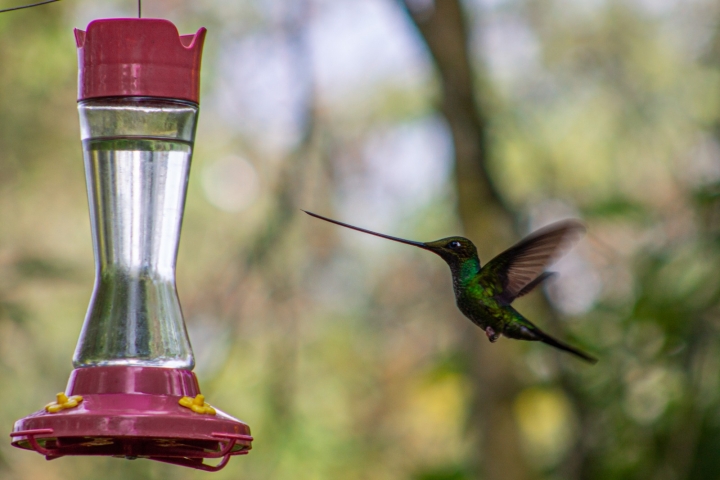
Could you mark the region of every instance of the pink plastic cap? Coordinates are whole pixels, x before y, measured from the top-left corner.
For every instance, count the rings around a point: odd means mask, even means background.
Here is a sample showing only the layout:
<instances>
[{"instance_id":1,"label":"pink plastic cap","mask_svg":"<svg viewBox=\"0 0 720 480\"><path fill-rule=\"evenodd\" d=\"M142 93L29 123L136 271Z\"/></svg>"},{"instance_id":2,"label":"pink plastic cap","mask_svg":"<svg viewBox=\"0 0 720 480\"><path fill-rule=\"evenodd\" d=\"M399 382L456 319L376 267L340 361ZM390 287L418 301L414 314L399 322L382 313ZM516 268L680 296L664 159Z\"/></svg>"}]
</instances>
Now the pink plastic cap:
<instances>
[{"instance_id":1,"label":"pink plastic cap","mask_svg":"<svg viewBox=\"0 0 720 480\"><path fill-rule=\"evenodd\" d=\"M179 99L199 103L199 85L202 50L206 29L202 27L196 34L180 36L173 22L161 19L104 19L92 21L85 31L75 29L79 65L78 100L114 96L147 96Z\"/></svg>"}]
</instances>

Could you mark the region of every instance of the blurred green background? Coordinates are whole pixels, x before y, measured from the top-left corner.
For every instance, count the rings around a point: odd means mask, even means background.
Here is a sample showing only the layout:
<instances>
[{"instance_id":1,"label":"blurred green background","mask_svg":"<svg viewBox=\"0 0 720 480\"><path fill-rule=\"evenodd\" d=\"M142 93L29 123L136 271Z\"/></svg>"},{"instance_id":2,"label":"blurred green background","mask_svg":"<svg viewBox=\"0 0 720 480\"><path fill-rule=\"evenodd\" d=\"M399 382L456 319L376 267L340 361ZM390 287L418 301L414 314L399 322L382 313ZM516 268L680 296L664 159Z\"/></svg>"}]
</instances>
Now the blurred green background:
<instances>
[{"instance_id":1,"label":"blurred green background","mask_svg":"<svg viewBox=\"0 0 720 480\"><path fill-rule=\"evenodd\" d=\"M235 459L213 479L408 479L412 480L619 479L720 479L720 274L720 4L710 0L407 0L145 1L143 16L169 18L186 34L208 27L203 66L201 112L178 261L178 288L197 362L196 372L208 402L249 423L256 439L250 456ZM96 18L136 15L135 2L66 0L56 4L0 15L0 422L7 434L15 420L41 408L64 388L93 282L94 270L76 105L77 60L72 30ZM502 340L494 345L455 309L448 267L427 252L353 232L305 216L300 207L388 234L426 241L460 233L474 239L485 262L531 230L562 217L579 217L589 225L585 239L552 269L561 273L547 288L517 302L517 308L544 329L601 357L593 368L541 344ZM144 460L64 458L48 462L35 453L13 449L7 437L0 445L0 479L197 479L210 474Z\"/></svg>"}]
</instances>

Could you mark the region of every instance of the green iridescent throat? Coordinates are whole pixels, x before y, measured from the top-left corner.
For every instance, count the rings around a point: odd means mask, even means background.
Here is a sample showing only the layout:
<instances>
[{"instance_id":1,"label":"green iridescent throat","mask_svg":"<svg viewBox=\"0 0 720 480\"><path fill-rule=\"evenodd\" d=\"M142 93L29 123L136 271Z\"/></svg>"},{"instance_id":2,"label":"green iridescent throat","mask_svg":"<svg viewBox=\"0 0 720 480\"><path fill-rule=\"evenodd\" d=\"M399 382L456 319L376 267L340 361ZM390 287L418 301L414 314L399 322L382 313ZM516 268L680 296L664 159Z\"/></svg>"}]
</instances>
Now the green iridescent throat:
<instances>
[{"instance_id":1,"label":"green iridescent throat","mask_svg":"<svg viewBox=\"0 0 720 480\"><path fill-rule=\"evenodd\" d=\"M476 276L480 269L480 261L478 257L463 260L460 266L458 274L458 279L459 283L463 285L466 284Z\"/></svg>"}]
</instances>

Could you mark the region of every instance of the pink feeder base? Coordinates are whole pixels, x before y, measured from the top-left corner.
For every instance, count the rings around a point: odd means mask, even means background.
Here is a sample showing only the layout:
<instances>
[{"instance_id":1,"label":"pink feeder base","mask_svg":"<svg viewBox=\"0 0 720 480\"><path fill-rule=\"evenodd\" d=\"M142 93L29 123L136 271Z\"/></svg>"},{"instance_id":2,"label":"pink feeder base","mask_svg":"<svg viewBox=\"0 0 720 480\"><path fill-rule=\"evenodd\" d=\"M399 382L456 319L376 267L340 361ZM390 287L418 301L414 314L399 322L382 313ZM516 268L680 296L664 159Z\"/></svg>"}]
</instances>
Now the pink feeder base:
<instances>
[{"instance_id":1,"label":"pink feeder base","mask_svg":"<svg viewBox=\"0 0 720 480\"><path fill-rule=\"evenodd\" d=\"M84 399L77 407L50 414L43 409L17 421L11 434L13 446L36 451L44 455L49 460L68 455L92 455L150 459L210 471L217 471L224 467L232 455L248 454L253 440L248 425L216 409L216 415L199 414L177 404L182 396L195 397L200 392L195 373L185 370L147 367L109 366L80 368L73 371L68 382L66 395L81 395ZM223 458L217 466L204 464L204 458Z\"/></svg>"}]
</instances>

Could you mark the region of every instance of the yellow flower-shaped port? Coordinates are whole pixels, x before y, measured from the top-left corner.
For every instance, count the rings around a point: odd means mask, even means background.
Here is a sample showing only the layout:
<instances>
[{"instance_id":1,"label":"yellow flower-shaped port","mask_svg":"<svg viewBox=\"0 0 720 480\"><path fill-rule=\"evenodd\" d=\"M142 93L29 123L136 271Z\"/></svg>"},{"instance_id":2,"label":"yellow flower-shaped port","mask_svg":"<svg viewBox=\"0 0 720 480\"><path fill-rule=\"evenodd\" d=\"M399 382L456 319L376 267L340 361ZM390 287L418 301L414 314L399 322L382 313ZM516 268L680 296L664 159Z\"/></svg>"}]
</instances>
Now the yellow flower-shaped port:
<instances>
[{"instance_id":1,"label":"yellow flower-shaped port","mask_svg":"<svg viewBox=\"0 0 720 480\"><path fill-rule=\"evenodd\" d=\"M203 414L216 415L216 410L211 406L204 401L204 397L202 394L198 394L195 398L189 397L187 396L183 397L178 401L181 406L191 409L194 413Z\"/></svg>"},{"instance_id":2,"label":"yellow flower-shaped port","mask_svg":"<svg viewBox=\"0 0 720 480\"><path fill-rule=\"evenodd\" d=\"M50 413L56 413L62 410L74 408L78 406L83 400L83 397L78 395L67 397L62 391L56 395L56 402L51 402L45 406L45 410Z\"/></svg>"}]
</instances>

